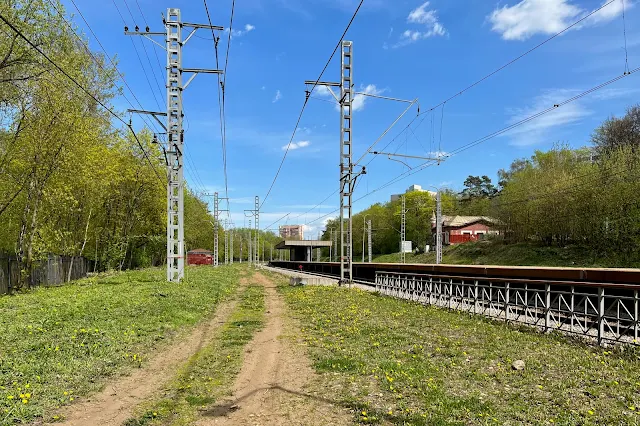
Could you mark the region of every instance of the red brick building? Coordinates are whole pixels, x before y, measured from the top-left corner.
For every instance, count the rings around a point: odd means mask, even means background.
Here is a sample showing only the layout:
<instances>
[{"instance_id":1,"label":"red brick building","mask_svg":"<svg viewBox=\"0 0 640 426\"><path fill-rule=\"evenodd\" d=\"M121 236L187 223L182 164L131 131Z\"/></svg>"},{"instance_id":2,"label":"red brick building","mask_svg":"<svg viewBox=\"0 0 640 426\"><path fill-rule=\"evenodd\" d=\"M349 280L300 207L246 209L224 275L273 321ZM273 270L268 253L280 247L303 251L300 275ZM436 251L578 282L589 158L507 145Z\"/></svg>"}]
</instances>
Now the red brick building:
<instances>
[{"instance_id":1,"label":"red brick building","mask_svg":"<svg viewBox=\"0 0 640 426\"><path fill-rule=\"evenodd\" d=\"M187 265L213 265L213 252L203 249L195 249L187 253Z\"/></svg>"},{"instance_id":2,"label":"red brick building","mask_svg":"<svg viewBox=\"0 0 640 426\"><path fill-rule=\"evenodd\" d=\"M499 221L493 218L485 216L443 216L443 223L442 227L443 237L443 244L448 245L458 244L473 241L477 241L485 238L490 235L499 235L500 231L498 227ZM432 233L435 234L436 230L436 221L435 216L432 219Z\"/></svg>"}]
</instances>

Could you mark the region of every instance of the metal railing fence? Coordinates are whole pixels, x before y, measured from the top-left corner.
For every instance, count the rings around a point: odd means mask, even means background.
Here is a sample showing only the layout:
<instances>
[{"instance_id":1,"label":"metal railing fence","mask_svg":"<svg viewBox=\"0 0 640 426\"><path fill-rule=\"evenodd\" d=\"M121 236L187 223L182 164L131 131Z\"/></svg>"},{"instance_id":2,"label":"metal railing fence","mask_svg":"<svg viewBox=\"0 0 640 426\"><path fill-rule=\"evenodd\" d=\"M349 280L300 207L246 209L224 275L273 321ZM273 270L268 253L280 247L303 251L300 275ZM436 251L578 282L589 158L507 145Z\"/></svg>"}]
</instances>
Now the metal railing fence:
<instances>
[{"instance_id":1,"label":"metal railing fence","mask_svg":"<svg viewBox=\"0 0 640 426\"><path fill-rule=\"evenodd\" d=\"M536 327L546 332L555 330L596 340L599 344L624 343L639 345L639 286L580 282L464 277L376 272L375 289L382 294L445 308L467 312L509 322L520 323Z\"/></svg>"}]
</instances>

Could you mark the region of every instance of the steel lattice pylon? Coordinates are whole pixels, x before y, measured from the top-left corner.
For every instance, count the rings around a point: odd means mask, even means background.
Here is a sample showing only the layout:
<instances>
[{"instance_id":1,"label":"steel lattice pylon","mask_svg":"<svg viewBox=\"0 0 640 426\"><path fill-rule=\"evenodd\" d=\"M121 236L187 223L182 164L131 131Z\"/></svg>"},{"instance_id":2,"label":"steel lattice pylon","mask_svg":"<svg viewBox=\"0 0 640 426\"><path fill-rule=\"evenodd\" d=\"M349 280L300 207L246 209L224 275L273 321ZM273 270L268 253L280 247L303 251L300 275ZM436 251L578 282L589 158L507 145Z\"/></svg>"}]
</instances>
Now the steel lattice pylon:
<instances>
[{"instance_id":1,"label":"steel lattice pylon","mask_svg":"<svg viewBox=\"0 0 640 426\"><path fill-rule=\"evenodd\" d=\"M340 243L341 281L351 281L353 277L352 272L352 193L353 189L352 182L353 169L352 160L352 112L353 92L352 53L353 41L342 41L342 48L340 115L340 133L341 137L340 170Z\"/></svg>"},{"instance_id":2,"label":"steel lattice pylon","mask_svg":"<svg viewBox=\"0 0 640 426\"><path fill-rule=\"evenodd\" d=\"M259 211L260 207L259 198L257 195L255 198L255 264L258 264L260 260L259 241Z\"/></svg>"},{"instance_id":3,"label":"steel lattice pylon","mask_svg":"<svg viewBox=\"0 0 640 426\"><path fill-rule=\"evenodd\" d=\"M182 124L183 116L182 93L182 38L181 33L182 27L179 9L168 8L167 12L166 25L167 38L166 45L168 62L167 73L167 126L169 149L167 153L168 163L168 215L167 238L167 281L178 282L184 277L184 206L183 145L183 131Z\"/></svg>"}]
</instances>

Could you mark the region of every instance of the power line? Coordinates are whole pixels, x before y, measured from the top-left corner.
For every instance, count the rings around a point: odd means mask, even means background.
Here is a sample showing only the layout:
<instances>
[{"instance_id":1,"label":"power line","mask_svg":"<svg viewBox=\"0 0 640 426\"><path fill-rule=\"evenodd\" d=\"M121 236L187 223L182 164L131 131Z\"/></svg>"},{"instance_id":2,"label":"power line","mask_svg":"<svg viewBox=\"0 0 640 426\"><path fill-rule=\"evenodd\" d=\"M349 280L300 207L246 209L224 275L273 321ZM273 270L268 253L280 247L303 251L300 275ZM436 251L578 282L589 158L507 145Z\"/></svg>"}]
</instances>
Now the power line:
<instances>
[{"instance_id":1,"label":"power line","mask_svg":"<svg viewBox=\"0 0 640 426\"><path fill-rule=\"evenodd\" d=\"M90 25L76 4L74 0L71 0L71 2L100 47L104 54L111 64L115 72L116 72L139 106L142 110L142 104L131 88L113 60L109 55ZM88 46L75 31L75 30L66 19L63 14L56 6L54 0L49 0L49 1L57 12L65 21L72 31L80 41L96 63L104 70L105 69L101 62L98 60ZM143 120L150 128L152 127L159 132L157 125L154 121L149 122L144 116ZM123 94L123 96L132 108L135 108L129 99ZM113 81L115 85L115 77Z\"/></svg>"},{"instance_id":2,"label":"power line","mask_svg":"<svg viewBox=\"0 0 640 426\"><path fill-rule=\"evenodd\" d=\"M141 44L143 48L146 57L152 74L157 87L160 94L160 99L163 100L163 91L160 86L160 83L158 82L157 73L153 71L154 69L153 65L151 64L151 60L149 55L147 51L145 43L141 39ZM135 17L134 17L127 1L128 0L123 0L124 3L135 25ZM148 27L148 24L138 4L139 9L146 24ZM159 69L162 69L161 65Z\"/></svg>"},{"instance_id":3,"label":"power line","mask_svg":"<svg viewBox=\"0 0 640 426\"><path fill-rule=\"evenodd\" d=\"M583 92L562 102L519 121L462 146L451 152L447 157L451 157L458 154L507 132L517 127L527 123L563 106L580 99L585 96L603 88L633 74L640 71L640 66L626 73L609 80ZM395 183L421 171L435 164L435 161L428 161L410 171L405 172L392 179L388 182L357 199L353 202L357 202ZM308 223L313 223L328 216L337 212L339 210L335 210L323 216Z\"/></svg>"},{"instance_id":4,"label":"power line","mask_svg":"<svg viewBox=\"0 0 640 426\"><path fill-rule=\"evenodd\" d=\"M228 198L228 184L227 169L226 146L226 126L224 102L225 102L225 86L224 81L221 79L220 74L217 74L218 84L218 98L220 122L221 140L223 163L223 169L225 184L225 197L227 200L227 215L230 216L230 206ZM219 40L216 36L213 28L211 28L212 37L213 39L216 63L216 68L219 69L219 57L218 46ZM212 23L207 2L207 0L203 0L206 13L210 27ZM230 44L231 31L231 27L229 30L229 42ZM226 48L228 53L229 44ZM233 12L230 18L233 19Z\"/></svg>"},{"instance_id":5,"label":"power line","mask_svg":"<svg viewBox=\"0 0 640 426\"><path fill-rule=\"evenodd\" d=\"M613 3L618 0L611 0L604 4L558 32L501 66L473 83L432 107L419 114L411 120L398 136L407 130L415 121L419 117L428 113L432 112L439 107L456 98L502 71L556 38L580 24ZM414 127L417 128L424 122L424 118ZM398 138L396 136L387 146ZM377 157L373 157L374 161Z\"/></svg>"},{"instance_id":6,"label":"power line","mask_svg":"<svg viewBox=\"0 0 640 426\"><path fill-rule=\"evenodd\" d=\"M161 109L160 103L159 103L154 90L149 79L149 77L143 63L137 48L132 38L131 42L135 52L144 74L150 90L158 108ZM116 0L112 0L113 3L125 26L127 25L125 20L117 5Z\"/></svg>"},{"instance_id":7,"label":"power line","mask_svg":"<svg viewBox=\"0 0 640 426\"><path fill-rule=\"evenodd\" d=\"M310 98L305 97L305 99L293 130L291 137L277 171L267 193L263 199L260 207L262 208L269 196L277 180L287 156L296 133L297 133L301 120ZM365 0L361 0L334 49L329 59L322 70L319 76L309 91L312 92L318 84L336 53L340 47L341 44L348 31L355 19Z\"/></svg>"},{"instance_id":8,"label":"power line","mask_svg":"<svg viewBox=\"0 0 640 426\"><path fill-rule=\"evenodd\" d=\"M165 183L160 176L158 172L141 143L137 136L131 127L131 125L127 123L117 114L91 93L75 79L64 70L60 66L41 50L17 28L0 13L0 19L12 29L17 34L35 50L71 81L87 95L106 110L108 113L128 127L145 157L151 166L159 180L163 184Z\"/></svg>"},{"instance_id":9,"label":"power line","mask_svg":"<svg viewBox=\"0 0 640 426\"><path fill-rule=\"evenodd\" d=\"M154 43L153 49L157 62L158 66L158 70L161 70L165 68L161 63L159 58L155 44ZM146 26L149 27L149 24L141 8L140 4L138 0L135 0L139 11L144 21ZM161 78L161 82L163 77L162 73L160 74Z\"/></svg>"}]
</instances>

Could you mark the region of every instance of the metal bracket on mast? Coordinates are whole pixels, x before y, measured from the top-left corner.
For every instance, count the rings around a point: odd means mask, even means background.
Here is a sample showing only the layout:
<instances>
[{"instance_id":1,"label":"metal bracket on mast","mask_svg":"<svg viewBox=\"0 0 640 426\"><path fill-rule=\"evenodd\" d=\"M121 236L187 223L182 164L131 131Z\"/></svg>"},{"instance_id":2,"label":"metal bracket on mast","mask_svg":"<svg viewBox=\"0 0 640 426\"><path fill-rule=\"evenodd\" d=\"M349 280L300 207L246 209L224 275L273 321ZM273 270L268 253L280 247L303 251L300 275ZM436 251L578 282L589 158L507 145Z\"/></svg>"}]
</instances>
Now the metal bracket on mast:
<instances>
[{"instance_id":1,"label":"metal bracket on mast","mask_svg":"<svg viewBox=\"0 0 640 426\"><path fill-rule=\"evenodd\" d=\"M184 46L194 34L197 29L208 29L222 31L223 27L182 22L179 8L168 8L166 19L163 15L163 22L166 32L150 32L148 26L143 32L136 26L135 31L131 32L125 26L125 34L142 36L160 45L150 37L157 36L164 36L165 46L161 46L167 51L167 64L166 68L167 76L167 113L156 113L148 111L135 111L144 114L151 114L157 121L159 116L166 116L167 124L162 126L167 133L169 149L166 153L168 182L167 189L167 280L171 282L180 282L184 276L185 257L184 234L184 161L183 156L184 146L183 120L184 116L183 103L183 93L187 86L192 82L195 75L199 73L208 73L219 74L223 71L191 68L183 68L182 57L182 50ZM185 40L182 36L183 27L194 28ZM183 75L185 73L195 73L183 86Z\"/></svg>"}]
</instances>

